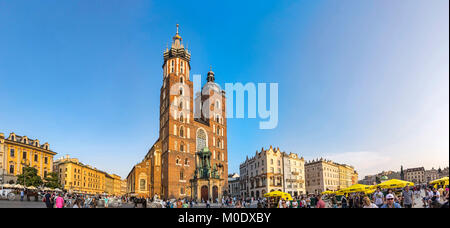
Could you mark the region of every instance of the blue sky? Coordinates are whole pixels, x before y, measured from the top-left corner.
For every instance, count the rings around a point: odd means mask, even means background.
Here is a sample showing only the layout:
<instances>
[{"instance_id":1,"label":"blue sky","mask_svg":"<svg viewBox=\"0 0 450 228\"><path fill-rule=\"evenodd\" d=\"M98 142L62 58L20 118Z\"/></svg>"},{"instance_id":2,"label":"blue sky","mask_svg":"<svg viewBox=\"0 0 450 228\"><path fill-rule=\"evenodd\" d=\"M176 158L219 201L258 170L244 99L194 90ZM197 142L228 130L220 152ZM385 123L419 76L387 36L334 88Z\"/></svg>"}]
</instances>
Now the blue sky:
<instances>
[{"instance_id":1,"label":"blue sky","mask_svg":"<svg viewBox=\"0 0 450 228\"><path fill-rule=\"evenodd\" d=\"M354 165L362 175L390 169L398 170L401 164L407 167L423 165L427 168L449 165L449 2L445 0L416 1L412 0L342 1L225 1L221 3L213 1L155 1L133 0L22 1L0 0L0 132L23 135L49 142L52 148L61 155L68 154L96 167L126 177L132 166L141 160L158 136L159 118L159 91L162 81L162 52L173 36L178 22L182 39L192 52L192 72L204 75L212 64L216 75L216 81L223 85L228 82L279 83L279 126L272 130L258 130L259 119L228 119L229 172L238 172L239 163L263 147L276 146L287 152L295 152L308 159L321 156Z\"/></svg>"}]
</instances>

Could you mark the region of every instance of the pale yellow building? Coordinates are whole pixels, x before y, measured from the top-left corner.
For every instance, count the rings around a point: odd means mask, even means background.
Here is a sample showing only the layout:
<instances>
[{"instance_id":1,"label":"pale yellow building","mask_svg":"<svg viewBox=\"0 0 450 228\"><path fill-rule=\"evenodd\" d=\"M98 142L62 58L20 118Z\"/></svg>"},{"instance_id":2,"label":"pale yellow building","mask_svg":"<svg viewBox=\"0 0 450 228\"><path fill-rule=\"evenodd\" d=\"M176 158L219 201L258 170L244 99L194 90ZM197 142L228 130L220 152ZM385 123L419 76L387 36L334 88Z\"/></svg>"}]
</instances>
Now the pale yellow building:
<instances>
[{"instance_id":1,"label":"pale yellow building","mask_svg":"<svg viewBox=\"0 0 450 228\"><path fill-rule=\"evenodd\" d=\"M258 198L263 197L264 194L273 191L283 191L288 192L293 196L303 195L306 192L305 185L304 159L293 153L289 153L281 152L279 148L273 148L271 145L270 148L266 150L262 149L260 152L256 152L255 156L251 158L247 158L245 162L240 165L240 191L241 197L253 197Z\"/></svg>"},{"instance_id":2,"label":"pale yellow building","mask_svg":"<svg viewBox=\"0 0 450 228\"><path fill-rule=\"evenodd\" d=\"M109 195L113 195L114 193L114 181L113 177L108 174L105 174L105 193L107 193Z\"/></svg>"},{"instance_id":3,"label":"pale yellow building","mask_svg":"<svg viewBox=\"0 0 450 228\"><path fill-rule=\"evenodd\" d=\"M305 163L306 181L306 189L308 193L317 194L327 190L336 190L343 189L349 187L357 182L357 173L354 168L355 167L349 165L336 163L330 160L321 158Z\"/></svg>"},{"instance_id":4,"label":"pale yellow building","mask_svg":"<svg viewBox=\"0 0 450 228\"><path fill-rule=\"evenodd\" d=\"M51 150L48 143L41 144L38 139L31 139L26 136L21 136L11 133L6 139L3 133L0 133L0 169L5 175L16 176L22 174L23 168L26 167L32 167L36 168L40 177L43 178L53 171L53 158L57 153Z\"/></svg>"},{"instance_id":5,"label":"pale yellow building","mask_svg":"<svg viewBox=\"0 0 450 228\"><path fill-rule=\"evenodd\" d=\"M113 178L113 193L111 194L118 196L119 196L123 195L121 189L122 182L121 177L115 174L114 174L109 175Z\"/></svg>"},{"instance_id":6,"label":"pale yellow building","mask_svg":"<svg viewBox=\"0 0 450 228\"><path fill-rule=\"evenodd\" d=\"M121 195L123 195L127 194L127 181L128 180L124 179L122 180L121 181Z\"/></svg>"},{"instance_id":7,"label":"pale yellow building","mask_svg":"<svg viewBox=\"0 0 450 228\"><path fill-rule=\"evenodd\" d=\"M74 158L70 158L67 156L54 161L55 170L58 174L60 179L60 183L63 188L68 191L72 191L91 194L101 194L106 192L106 186L107 182L106 173L102 171L88 165L81 163L78 159Z\"/></svg>"},{"instance_id":8,"label":"pale yellow building","mask_svg":"<svg viewBox=\"0 0 450 228\"><path fill-rule=\"evenodd\" d=\"M338 188L341 189L343 189L351 186L352 184L353 186L353 176L355 173L355 171L353 167L345 164L336 164L338 165L339 173L339 184Z\"/></svg>"}]
</instances>

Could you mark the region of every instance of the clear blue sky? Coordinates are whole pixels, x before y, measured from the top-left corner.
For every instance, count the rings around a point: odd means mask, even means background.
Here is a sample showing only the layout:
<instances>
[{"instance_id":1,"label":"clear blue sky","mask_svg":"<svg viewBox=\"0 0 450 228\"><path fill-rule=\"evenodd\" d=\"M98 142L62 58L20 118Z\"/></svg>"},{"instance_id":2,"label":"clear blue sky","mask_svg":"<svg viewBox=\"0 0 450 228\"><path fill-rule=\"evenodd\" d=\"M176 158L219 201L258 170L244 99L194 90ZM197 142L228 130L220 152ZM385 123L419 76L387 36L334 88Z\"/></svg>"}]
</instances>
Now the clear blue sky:
<instances>
[{"instance_id":1,"label":"clear blue sky","mask_svg":"<svg viewBox=\"0 0 450 228\"><path fill-rule=\"evenodd\" d=\"M192 73L205 74L213 64L217 83L236 82L279 82L279 125L274 130L258 130L259 119L232 119L228 121L229 172L238 172L239 163L263 147L278 146L284 151L298 153L308 159L322 156L355 165L362 175L383 170L423 165L427 168L449 165L449 0L418 0L378 1L343 0L321 1L192 1L46 0L0 0L0 132L23 135L49 142L52 148L61 155L68 154L96 167L126 177L132 166L141 160L158 136L159 118L159 91L162 81L162 52L175 32L175 25L179 22L181 35L192 53Z\"/></svg>"}]
</instances>

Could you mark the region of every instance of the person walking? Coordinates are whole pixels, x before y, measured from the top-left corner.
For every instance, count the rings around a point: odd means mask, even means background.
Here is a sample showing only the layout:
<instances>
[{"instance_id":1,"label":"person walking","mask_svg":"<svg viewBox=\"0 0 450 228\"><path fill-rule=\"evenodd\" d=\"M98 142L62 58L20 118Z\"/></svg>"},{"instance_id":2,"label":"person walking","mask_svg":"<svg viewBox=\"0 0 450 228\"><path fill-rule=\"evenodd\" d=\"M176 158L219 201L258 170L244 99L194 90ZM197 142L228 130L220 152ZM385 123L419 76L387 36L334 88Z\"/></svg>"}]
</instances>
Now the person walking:
<instances>
[{"instance_id":1,"label":"person walking","mask_svg":"<svg viewBox=\"0 0 450 228\"><path fill-rule=\"evenodd\" d=\"M325 202L322 200L322 196L319 194L317 197L317 201L316 208L325 208L326 206Z\"/></svg>"},{"instance_id":2,"label":"person walking","mask_svg":"<svg viewBox=\"0 0 450 228\"><path fill-rule=\"evenodd\" d=\"M24 192L23 188L20 192L20 201L23 201L24 197Z\"/></svg>"},{"instance_id":3,"label":"person walking","mask_svg":"<svg viewBox=\"0 0 450 228\"><path fill-rule=\"evenodd\" d=\"M376 191L373 195L374 203L375 203L377 207L381 207L383 205L384 201L384 195L381 191L381 189L379 186Z\"/></svg>"},{"instance_id":4,"label":"person walking","mask_svg":"<svg viewBox=\"0 0 450 228\"><path fill-rule=\"evenodd\" d=\"M412 208L414 204L414 196L412 191L411 191L409 186L406 186L402 192L403 203L403 207L408 208Z\"/></svg>"},{"instance_id":5,"label":"person walking","mask_svg":"<svg viewBox=\"0 0 450 228\"><path fill-rule=\"evenodd\" d=\"M62 195L60 194L59 193L55 201L56 203L56 208L63 208L64 206L64 198L60 196Z\"/></svg>"},{"instance_id":6,"label":"person walking","mask_svg":"<svg viewBox=\"0 0 450 228\"><path fill-rule=\"evenodd\" d=\"M44 201L46 205L47 208L53 208L52 205L53 207L52 201L51 203L52 199L51 194L48 192L46 192L44 196Z\"/></svg>"}]
</instances>

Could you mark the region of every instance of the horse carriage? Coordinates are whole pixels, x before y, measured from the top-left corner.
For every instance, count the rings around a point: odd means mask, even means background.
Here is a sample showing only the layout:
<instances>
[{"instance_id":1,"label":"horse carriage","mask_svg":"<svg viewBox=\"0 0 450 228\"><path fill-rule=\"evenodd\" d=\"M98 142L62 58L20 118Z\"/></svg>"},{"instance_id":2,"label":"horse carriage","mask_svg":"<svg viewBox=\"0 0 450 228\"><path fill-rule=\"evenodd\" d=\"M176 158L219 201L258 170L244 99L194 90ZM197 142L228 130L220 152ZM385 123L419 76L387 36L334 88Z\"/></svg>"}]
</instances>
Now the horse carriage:
<instances>
[{"instance_id":1,"label":"horse carriage","mask_svg":"<svg viewBox=\"0 0 450 228\"><path fill-rule=\"evenodd\" d=\"M9 201L15 200L16 195L15 194L13 190L11 189L2 189L4 188L0 189L0 200L11 200Z\"/></svg>"}]
</instances>

